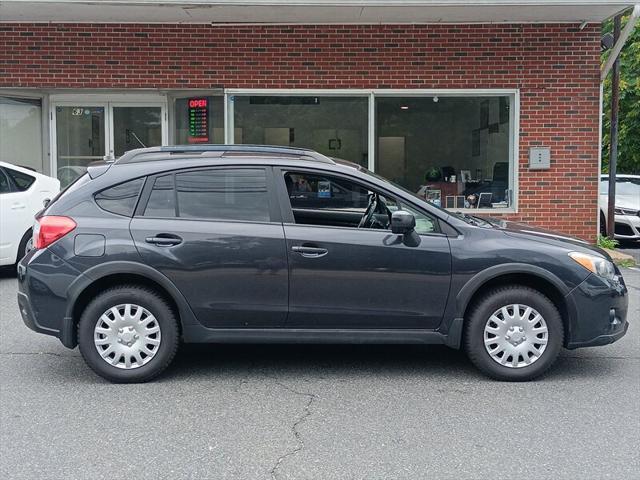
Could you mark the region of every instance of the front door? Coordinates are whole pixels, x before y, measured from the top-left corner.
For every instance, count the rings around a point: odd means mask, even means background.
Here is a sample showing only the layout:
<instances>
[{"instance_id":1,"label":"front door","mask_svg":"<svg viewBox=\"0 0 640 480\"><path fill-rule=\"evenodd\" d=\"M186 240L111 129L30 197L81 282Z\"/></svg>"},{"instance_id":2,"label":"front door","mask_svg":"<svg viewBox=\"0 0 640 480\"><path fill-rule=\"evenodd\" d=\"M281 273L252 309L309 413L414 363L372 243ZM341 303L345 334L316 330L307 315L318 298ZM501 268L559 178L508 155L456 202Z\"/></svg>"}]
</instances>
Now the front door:
<instances>
[{"instance_id":1,"label":"front door","mask_svg":"<svg viewBox=\"0 0 640 480\"><path fill-rule=\"evenodd\" d=\"M438 232L438 222L426 213L413 209L420 238L419 245L412 246L402 241L402 236L392 234L388 228L390 210L407 207L388 196L378 195L381 202L371 219L366 225L359 225L374 192L349 178L308 171L282 171L281 188L286 188L290 211L282 212L294 220L284 224L290 273L290 305L287 326L293 328L367 328L371 329L398 328L432 329L440 325L450 286L451 263L449 243L446 236Z\"/></svg>"},{"instance_id":2,"label":"front door","mask_svg":"<svg viewBox=\"0 0 640 480\"><path fill-rule=\"evenodd\" d=\"M79 98L76 102L71 95L56 96L52 103L52 116L53 166L63 188L85 172L89 163L109 157L117 158L132 149L164 145L168 142L167 134L166 107L162 101L145 102L113 101L108 97Z\"/></svg>"},{"instance_id":3,"label":"front door","mask_svg":"<svg viewBox=\"0 0 640 480\"><path fill-rule=\"evenodd\" d=\"M131 223L131 234L144 261L166 275L183 294L199 321L207 327L226 328L239 328L282 327L286 321L288 294L288 275L284 235L277 208L270 200L267 187L270 170L258 167L243 168L217 168L181 171L149 179L142 194L141 204Z\"/></svg>"}]
</instances>

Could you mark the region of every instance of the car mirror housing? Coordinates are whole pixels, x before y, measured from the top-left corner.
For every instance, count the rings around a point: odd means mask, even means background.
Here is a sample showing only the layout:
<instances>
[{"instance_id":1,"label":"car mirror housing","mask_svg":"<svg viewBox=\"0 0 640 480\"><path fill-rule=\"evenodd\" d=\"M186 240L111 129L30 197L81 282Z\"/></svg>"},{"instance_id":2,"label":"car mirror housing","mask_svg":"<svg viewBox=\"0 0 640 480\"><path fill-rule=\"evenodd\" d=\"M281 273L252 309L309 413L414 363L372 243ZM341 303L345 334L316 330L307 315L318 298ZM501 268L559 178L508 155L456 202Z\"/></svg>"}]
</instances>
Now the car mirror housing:
<instances>
[{"instance_id":1,"label":"car mirror housing","mask_svg":"<svg viewBox=\"0 0 640 480\"><path fill-rule=\"evenodd\" d=\"M416 221L414 216L410 213L403 210L399 210L392 213L391 220L391 229L392 233L397 234L406 234L414 230L416 225Z\"/></svg>"}]
</instances>

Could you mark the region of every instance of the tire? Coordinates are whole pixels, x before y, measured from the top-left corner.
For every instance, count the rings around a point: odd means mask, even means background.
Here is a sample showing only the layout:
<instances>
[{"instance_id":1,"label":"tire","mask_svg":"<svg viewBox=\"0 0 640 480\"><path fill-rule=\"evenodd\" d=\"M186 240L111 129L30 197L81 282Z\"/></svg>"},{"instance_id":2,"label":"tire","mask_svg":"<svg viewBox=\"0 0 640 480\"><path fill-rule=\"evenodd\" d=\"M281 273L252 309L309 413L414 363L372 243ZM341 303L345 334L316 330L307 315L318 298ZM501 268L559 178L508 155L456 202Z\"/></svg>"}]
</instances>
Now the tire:
<instances>
[{"instance_id":1,"label":"tire","mask_svg":"<svg viewBox=\"0 0 640 480\"><path fill-rule=\"evenodd\" d=\"M23 259L27 252L27 248L32 240L32 229L29 229L23 236L19 244L18 250L16 258L16 265Z\"/></svg>"},{"instance_id":2,"label":"tire","mask_svg":"<svg viewBox=\"0 0 640 480\"><path fill-rule=\"evenodd\" d=\"M473 304L465 322L464 347L469 358L474 365L485 374L494 379L508 381L528 381L540 376L550 368L558 356L564 341L564 327L559 311L550 299L537 290L523 286L510 286L491 289ZM514 313L518 304L518 314ZM488 344L485 348L485 338Z\"/></svg>"},{"instance_id":3,"label":"tire","mask_svg":"<svg viewBox=\"0 0 640 480\"><path fill-rule=\"evenodd\" d=\"M607 225L605 216L601 210L600 215L600 234L604 237L608 236L607 235Z\"/></svg>"},{"instance_id":4,"label":"tire","mask_svg":"<svg viewBox=\"0 0 640 480\"><path fill-rule=\"evenodd\" d=\"M81 316L78 326L78 342L80 351L86 363L97 374L114 383L139 383L149 381L161 373L172 361L177 351L179 340L178 319L165 298L152 289L136 285L124 285L111 288L96 296L87 306Z\"/></svg>"}]
</instances>

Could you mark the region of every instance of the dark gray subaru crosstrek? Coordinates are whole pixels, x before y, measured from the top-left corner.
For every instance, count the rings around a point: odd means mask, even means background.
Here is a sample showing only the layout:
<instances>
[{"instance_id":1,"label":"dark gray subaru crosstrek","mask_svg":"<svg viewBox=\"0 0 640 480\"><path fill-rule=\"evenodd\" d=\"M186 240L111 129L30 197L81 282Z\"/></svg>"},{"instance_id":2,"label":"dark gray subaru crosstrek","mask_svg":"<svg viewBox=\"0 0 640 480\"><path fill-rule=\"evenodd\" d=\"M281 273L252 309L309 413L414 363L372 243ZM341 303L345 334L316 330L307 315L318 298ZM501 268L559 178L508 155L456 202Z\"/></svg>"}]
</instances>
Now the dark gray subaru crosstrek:
<instances>
[{"instance_id":1,"label":"dark gray subaru crosstrek","mask_svg":"<svg viewBox=\"0 0 640 480\"><path fill-rule=\"evenodd\" d=\"M152 379L171 363L180 342L313 342L442 344L465 349L473 364L492 377L504 380L529 380L545 372L555 360L560 349L602 345L616 341L626 333L627 291L620 272L603 251L586 243L520 224L453 213L435 207L361 167L302 149L254 146L179 146L133 150L114 162L97 163L38 214L34 229L34 247L19 264L19 307L26 325L38 332L56 336L70 349L78 345L85 360L99 375L116 382L138 382Z\"/></svg>"}]
</instances>

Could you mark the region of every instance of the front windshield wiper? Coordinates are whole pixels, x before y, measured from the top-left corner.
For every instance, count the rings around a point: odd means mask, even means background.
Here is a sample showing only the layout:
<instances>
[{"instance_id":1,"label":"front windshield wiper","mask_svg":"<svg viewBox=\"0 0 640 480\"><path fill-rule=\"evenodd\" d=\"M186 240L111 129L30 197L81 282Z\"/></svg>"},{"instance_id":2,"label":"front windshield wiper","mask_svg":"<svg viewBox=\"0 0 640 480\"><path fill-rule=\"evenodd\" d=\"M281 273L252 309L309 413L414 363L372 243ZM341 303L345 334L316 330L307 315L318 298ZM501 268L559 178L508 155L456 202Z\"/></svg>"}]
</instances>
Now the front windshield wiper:
<instances>
[{"instance_id":1,"label":"front windshield wiper","mask_svg":"<svg viewBox=\"0 0 640 480\"><path fill-rule=\"evenodd\" d=\"M464 213L460 212L456 212L455 211L456 215L460 216L463 220L475 226L492 225L492 223L480 217L471 215Z\"/></svg>"}]
</instances>

